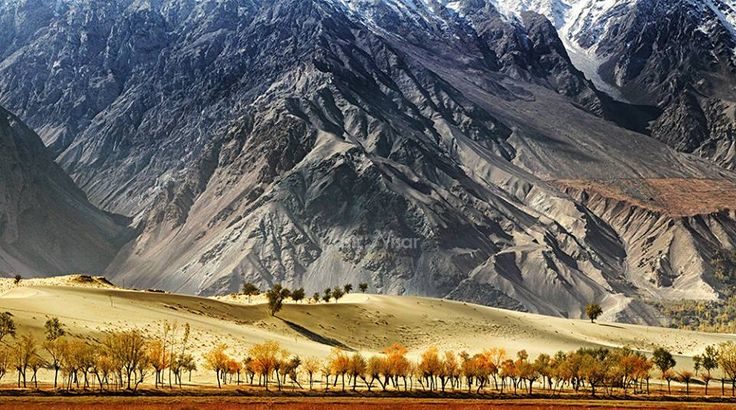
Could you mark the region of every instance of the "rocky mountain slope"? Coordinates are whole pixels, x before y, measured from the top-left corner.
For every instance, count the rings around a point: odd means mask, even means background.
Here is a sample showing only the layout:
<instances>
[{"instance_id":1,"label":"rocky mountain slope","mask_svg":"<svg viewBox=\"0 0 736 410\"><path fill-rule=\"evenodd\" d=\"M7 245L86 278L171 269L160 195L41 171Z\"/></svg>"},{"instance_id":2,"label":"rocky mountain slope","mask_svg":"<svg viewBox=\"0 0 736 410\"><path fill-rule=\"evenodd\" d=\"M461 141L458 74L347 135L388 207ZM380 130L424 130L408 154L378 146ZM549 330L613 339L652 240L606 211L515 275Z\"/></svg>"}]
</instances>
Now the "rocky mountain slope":
<instances>
[{"instance_id":1,"label":"rocky mountain slope","mask_svg":"<svg viewBox=\"0 0 736 410\"><path fill-rule=\"evenodd\" d=\"M574 62L598 87L619 99L660 108L663 112L650 129L653 136L678 150L708 158L729 169L736 169L736 117L734 109L736 98L736 3L732 0L633 0L611 1L573 0L542 0L534 2L506 2L498 0L498 6L507 18L519 20L523 10L533 10L547 16L554 22Z\"/></svg>"},{"instance_id":2,"label":"rocky mountain slope","mask_svg":"<svg viewBox=\"0 0 736 410\"><path fill-rule=\"evenodd\" d=\"M723 295L723 285L713 274L712 255L736 244L736 175L716 156L683 154L681 147L662 137L683 138L681 116L671 114L671 104L633 98L622 84L611 83L602 67L579 64L568 36L557 35L569 22L527 11L540 1L511 12L494 1L234 0L120 0L102 4L71 0L51 2L0 0L0 100L37 130L62 165L98 207L132 217L138 232L107 269L110 276L129 285L207 294L237 290L244 281L305 286L310 292L346 282L368 282L374 292L448 297L560 316L581 317L584 304L595 300L623 320L658 323L663 320L643 301L651 299L714 299Z\"/></svg>"},{"instance_id":3,"label":"rocky mountain slope","mask_svg":"<svg viewBox=\"0 0 736 410\"><path fill-rule=\"evenodd\" d=\"M85 196L54 162L39 138L16 117L0 108L0 270L3 274L18 273L24 276L58 274L80 271L102 272L118 251L121 245L130 238L123 218L115 218L98 210L88 202Z\"/></svg>"}]
</instances>

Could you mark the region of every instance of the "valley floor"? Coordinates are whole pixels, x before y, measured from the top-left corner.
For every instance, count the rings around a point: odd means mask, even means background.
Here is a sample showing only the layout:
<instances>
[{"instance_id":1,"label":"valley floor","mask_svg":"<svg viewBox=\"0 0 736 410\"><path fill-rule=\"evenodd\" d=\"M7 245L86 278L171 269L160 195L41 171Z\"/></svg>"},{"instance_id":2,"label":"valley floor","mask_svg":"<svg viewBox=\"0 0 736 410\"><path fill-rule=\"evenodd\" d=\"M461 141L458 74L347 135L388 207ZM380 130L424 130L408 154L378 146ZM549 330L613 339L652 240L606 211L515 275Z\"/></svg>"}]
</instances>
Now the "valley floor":
<instances>
[{"instance_id":1,"label":"valley floor","mask_svg":"<svg viewBox=\"0 0 736 410\"><path fill-rule=\"evenodd\" d=\"M336 348L346 352L359 352L370 358L396 342L407 347L409 358L415 359L428 347L473 354L492 348L504 348L511 357L523 349L531 355L575 350L584 347L625 347L649 354L655 346L663 346L676 355L678 369L692 369L692 356L699 354L708 346L736 340L736 336L614 323L604 323L548 317L451 301L425 298L351 294L336 303L289 303L273 318L261 299L242 296L210 298L121 289L98 279L67 277L41 280L23 280L19 285L0 278L0 312L10 311L18 327L18 334L30 333L38 340L44 340L44 321L54 317L60 320L71 337L97 342L105 332L136 328L152 338L158 335L164 323L190 324L191 328L190 350L199 363L190 381L186 378L184 389L153 389L151 373L136 397L113 391L98 397L93 382L90 391L58 393L53 392L53 372L44 369L39 372L40 391L15 389L16 373L10 369L0 383L0 409L45 409L52 403L54 409L119 409L141 405L148 409L223 409L238 408L245 404L254 409L431 409L521 408L528 409L603 408L726 408L732 393L728 384L722 393L720 381L713 380L706 398L701 385L691 382L689 396L685 396L685 386L673 382L671 397L661 381L652 380L651 394L595 400L585 395L552 397L536 384L533 398L506 394L425 393L417 386L403 398L395 391L382 394L360 390L356 393L341 393L339 385L326 394L320 381L315 384L315 391L301 390L276 393L231 382L217 390L215 376L201 360L214 346L225 342L229 356L241 361L254 344L275 340L292 355L323 360Z\"/></svg>"},{"instance_id":2,"label":"valley floor","mask_svg":"<svg viewBox=\"0 0 736 410\"><path fill-rule=\"evenodd\" d=\"M517 409L535 410L594 409L600 410L631 409L665 410L676 409L722 409L733 408L733 404L710 402L688 402L675 399L650 401L628 400L613 398L599 399L551 398L453 399L431 398L325 397L225 397L221 396L171 397L93 397L3 397L0 401L0 410L45 410L50 408L62 410L80 409L85 410L118 410L130 408L144 408L150 410L230 410L246 408L254 410L273 410L278 409L301 410L425 410L444 409L448 410Z\"/></svg>"}]
</instances>

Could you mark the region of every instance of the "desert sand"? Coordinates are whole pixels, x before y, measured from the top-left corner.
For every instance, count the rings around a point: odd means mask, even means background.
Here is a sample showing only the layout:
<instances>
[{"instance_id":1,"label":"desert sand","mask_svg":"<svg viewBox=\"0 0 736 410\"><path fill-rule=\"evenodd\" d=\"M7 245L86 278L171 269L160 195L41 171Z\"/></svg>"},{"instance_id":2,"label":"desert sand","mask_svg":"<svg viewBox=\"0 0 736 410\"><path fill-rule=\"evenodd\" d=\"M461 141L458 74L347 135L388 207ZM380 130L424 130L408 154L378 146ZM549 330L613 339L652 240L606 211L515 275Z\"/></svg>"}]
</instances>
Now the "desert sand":
<instances>
[{"instance_id":1,"label":"desert sand","mask_svg":"<svg viewBox=\"0 0 736 410\"><path fill-rule=\"evenodd\" d=\"M16 286L10 279L0 279L0 311L9 311L14 315L20 333L29 331L42 338L43 323L50 317L58 317L73 336L95 339L109 329L138 328L153 336L161 331L163 321L189 323L192 329L192 348L197 358L217 343L226 343L233 357L245 357L249 345L267 340L276 340L292 353L304 356L326 357L334 347L371 354L377 353L393 343L400 343L408 347L413 357L429 346L436 346L442 350L477 352L493 347L504 347L511 355L524 348L532 355L588 347L630 347L648 353L655 346L664 346L676 354L679 368L691 368L691 357L702 352L705 346L736 339L736 335L714 334L634 325L555 318L438 299L358 294L347 295L337 303L287 303L277 317L271 317L262 297L248 298L244 296L209 298L121 289L100 281L80 282L73 277L25 280ZM194 374L194 382L208 384L213 382L210 372L200 371Z\"/></svg>"}]
</instances>

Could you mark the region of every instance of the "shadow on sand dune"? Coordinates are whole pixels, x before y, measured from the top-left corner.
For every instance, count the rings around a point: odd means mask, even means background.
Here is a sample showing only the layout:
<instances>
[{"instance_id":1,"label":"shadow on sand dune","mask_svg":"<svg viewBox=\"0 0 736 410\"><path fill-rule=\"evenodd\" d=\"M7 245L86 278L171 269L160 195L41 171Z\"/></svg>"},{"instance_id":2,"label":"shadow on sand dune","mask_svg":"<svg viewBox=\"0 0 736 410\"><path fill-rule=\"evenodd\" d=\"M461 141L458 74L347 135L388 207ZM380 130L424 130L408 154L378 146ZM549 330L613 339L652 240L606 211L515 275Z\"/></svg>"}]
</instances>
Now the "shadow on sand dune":
<instances>
[{"instance_id":1,"label":"shadow on sand dune","mask_svg":"<svg viewBox=\"0 0 736 410\"><path fill-rule=\"evenodd\" d=\"M284 323L288 325L291 329L297 332L303 336L315 342L326 345L339 348L343 350L350 351L354 351L356 350L335 339L330 338L323 336L295 323L285 319L281 319Z\"/></svg>"}]
</instances>

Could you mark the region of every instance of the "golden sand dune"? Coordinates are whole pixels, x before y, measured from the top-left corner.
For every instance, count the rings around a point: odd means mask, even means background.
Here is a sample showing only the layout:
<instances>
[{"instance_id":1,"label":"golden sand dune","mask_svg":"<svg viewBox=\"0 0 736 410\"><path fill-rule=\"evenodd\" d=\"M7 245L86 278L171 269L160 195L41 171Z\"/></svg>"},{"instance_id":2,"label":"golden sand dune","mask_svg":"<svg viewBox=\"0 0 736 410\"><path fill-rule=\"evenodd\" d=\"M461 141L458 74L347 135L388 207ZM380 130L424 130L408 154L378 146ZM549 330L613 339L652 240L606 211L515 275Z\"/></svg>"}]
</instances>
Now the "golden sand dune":
<instances>
[{"instance_id":1,"label":"golden sand dune","mask_svg":"<svg viewBox=\"0 0 736 410\"><path fill-rule=\"evenodd\" d=\"M251 344L268 340L277 340L290 352L304 356L324 357L335 347L372 354L396 342L409 347L411 356L432 345L444 350L476 352L492 347L504 347L510 354L525 348L530 354L599 346L610 347L628 346L643 351L651 351L653 346L662 345L678 355L678 363L689 368L690 356L701 353L705 346L736 339L734 335L713 334L615 323L591 323L587 321L556 318L503 310L459 302L427 298L350 294L336 303L290 303L275 317L270 316L262 299L254 298L249 305L247 298L209 298L119 289L62 278L46 280L23 281L17 287L8 280L0 280L0 311L10 311L15 317L20 332L30 331L41 335L46 318L58 317L74 336L96 338L106 330L137 327L155 336L164 321L189 322L192 328L193 349L197 357L217 343L227 343L234 357L243 356ZM202 382L209 382L209 373L198 372Z\"/></svg>"}]
</instances>

